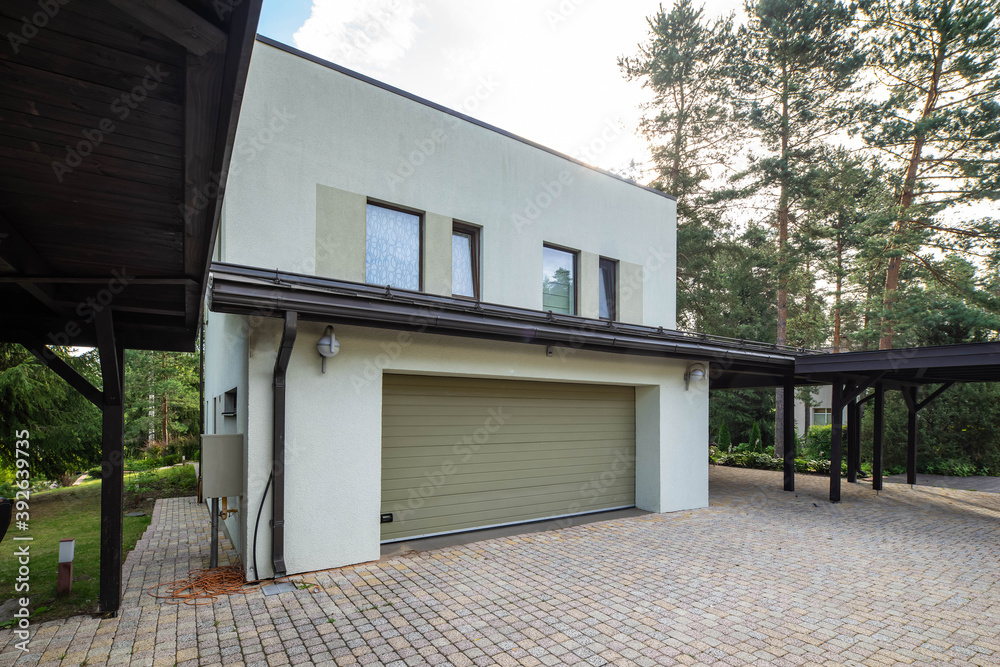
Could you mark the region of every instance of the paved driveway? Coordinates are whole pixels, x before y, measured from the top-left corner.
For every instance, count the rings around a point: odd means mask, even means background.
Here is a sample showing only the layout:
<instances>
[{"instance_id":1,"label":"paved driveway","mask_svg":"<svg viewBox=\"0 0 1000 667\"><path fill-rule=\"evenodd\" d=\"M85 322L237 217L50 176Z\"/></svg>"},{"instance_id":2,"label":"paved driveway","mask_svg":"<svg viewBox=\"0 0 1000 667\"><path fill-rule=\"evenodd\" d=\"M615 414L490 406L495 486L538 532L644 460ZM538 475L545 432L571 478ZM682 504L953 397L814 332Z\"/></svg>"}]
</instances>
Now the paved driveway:
<instances>
[{"instance_id":1,"label":"paved driveway","mask_svg":"<svg viewBox=\"0 0 1000 667\"><path fill-rule=\"evenodd\" d=\"M1000 664L1000 495L891 485L877 497L865 486L845 485L843 504L825 503L826 479L800 475L798 494L780 492L781 474L713 467L711 508L666 515L648 515L475 543L312 575L321 592L299 590L267 597L258 592L199 608L166 606L141 593L143 586L175 578L207 557L204 509L183 498L159 502L153 526L128 561L128 593L122 616L113 620L74 619L42 625L21 664L87 664L186 665L231 664L553 665L788 664ZM9 631L0 632L0 665L10 665L15 657Z\"/></svg>"},{"instance_id":2,"label":"paved driveway","mask_svg":"<svg viewBox=\"0 0 1000 667\"><path fill-rule=\"evenodd\" d=\"M945 475L927 474L918 473L916 477L917 485L995 493L1000 493L1000 477L980 476L958 477ZM906 474L888 476L884 478L885 482L906 484Z\"/></svg>"}]
</instances>

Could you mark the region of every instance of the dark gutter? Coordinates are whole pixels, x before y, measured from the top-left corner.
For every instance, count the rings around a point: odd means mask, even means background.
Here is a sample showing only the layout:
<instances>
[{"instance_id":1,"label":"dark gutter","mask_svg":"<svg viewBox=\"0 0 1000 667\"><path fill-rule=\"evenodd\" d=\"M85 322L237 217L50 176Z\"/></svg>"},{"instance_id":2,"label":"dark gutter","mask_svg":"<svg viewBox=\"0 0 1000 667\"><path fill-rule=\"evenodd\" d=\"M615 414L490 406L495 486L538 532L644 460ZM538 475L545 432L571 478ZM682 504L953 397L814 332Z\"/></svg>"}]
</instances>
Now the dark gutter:
<instances>
[{"instance_id":1,"label":"dark gutter","mask_svg":"<svg viewBox=\"0 0 1000 667\"><path fill-rule=\"evenodd\" d=\"M278 318L286 311L298 312L301 319L545 345L557 345L608 352L702 360L715 364L713 371L751 372L778 377L794 369L797 350L769 344L718 338L652 327L567 316L558 316L551 313L369 285L219 263L213 263L210 285L211 310L218 312Z\"/></svg>"},{"instance_id":2,"label":"dark gutter","mask_svg":"<svg viewBox=\"0 0 1000 667\"><path fill-rule=\"evenodd\" d=\"M591 165L580 160L467 115L354 71L265 36L258 34L256 38L259 42L309 61L420 104L540 150L596 172L671 200L676 201L676 196L647 186L642 185L613 173Z\"/></svg>"},{"instance_id":3,"label":"dark gutter","mask_svg":"<svg viewBox=\"0 0 1000 667\"><path fill-rule=\"evenodd\" d=\"M286 393L286 374L297 332L297 313L287 310L284 314L284 327L274 368L273 389L273 452L272 469L274 489L272 495L272 562L274 570L274 578L284 577L287 571L284 559L284 503L285 473L284 467L285 451Z\"/></svg>"}]
</instances>

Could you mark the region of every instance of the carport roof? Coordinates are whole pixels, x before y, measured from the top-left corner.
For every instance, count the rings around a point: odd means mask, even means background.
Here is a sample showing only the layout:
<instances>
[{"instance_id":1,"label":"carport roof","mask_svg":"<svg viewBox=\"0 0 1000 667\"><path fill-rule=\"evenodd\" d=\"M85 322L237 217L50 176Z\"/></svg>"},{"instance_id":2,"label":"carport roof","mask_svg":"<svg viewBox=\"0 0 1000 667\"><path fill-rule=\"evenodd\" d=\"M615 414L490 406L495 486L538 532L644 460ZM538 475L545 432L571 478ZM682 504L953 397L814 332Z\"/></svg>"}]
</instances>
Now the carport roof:
<instances>
[{"instance_id":1,"label":"carport roof","mask_svg":"<svg viewBox=\"0 0 1000 667\"><path fill-rule=\"evenodd\" d=\"M128 348L193 350L242 96L262 0L165 0L154 2L132 0L44 3L28 0L5 0L0 6L5 38L0 54L0 300L3 304L0 340L30 344L96 346L95 309L111 306L118 343Z\"/></svg>"},{"instance_id":2,"label":"carport roof","mask_svg":"<svg viewBox=\"0 0 1000 667\"><path fill-rule=\"evenodd\" d=\"M841 381L847 379L866 380L876 376L886 385L919 385L958 382L975 382L1000 381L1000 341L933 347L852 352L837 354L799 356L794 367L797 379L815 383Z\"/></svg>"}]
</instances>

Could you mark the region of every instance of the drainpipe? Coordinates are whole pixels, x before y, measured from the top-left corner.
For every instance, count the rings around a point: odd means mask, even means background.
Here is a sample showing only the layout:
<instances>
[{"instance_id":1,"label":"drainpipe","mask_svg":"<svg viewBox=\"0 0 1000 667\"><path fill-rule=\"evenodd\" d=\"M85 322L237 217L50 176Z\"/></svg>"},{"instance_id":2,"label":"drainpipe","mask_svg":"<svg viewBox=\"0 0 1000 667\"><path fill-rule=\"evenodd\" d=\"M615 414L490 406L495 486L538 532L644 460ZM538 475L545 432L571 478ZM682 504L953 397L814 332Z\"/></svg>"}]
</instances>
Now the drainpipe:
<instances>
[{"instance_id":1,"label":"drainpipe","mask_svg":"<svg viewBox=\"0 0 1000 667\"><path fill-rule=\"evenodd\" d=\"M284 467L285 444L286 394L286 374L297 331L297 312L286 311L284 321L284 327L274 370L273 383L273 451L272 471L274 487L272 497L272 560L275 578L286 576L286 567L284 557L284 490L285 486Z\"/></svg>"}]
</instances>

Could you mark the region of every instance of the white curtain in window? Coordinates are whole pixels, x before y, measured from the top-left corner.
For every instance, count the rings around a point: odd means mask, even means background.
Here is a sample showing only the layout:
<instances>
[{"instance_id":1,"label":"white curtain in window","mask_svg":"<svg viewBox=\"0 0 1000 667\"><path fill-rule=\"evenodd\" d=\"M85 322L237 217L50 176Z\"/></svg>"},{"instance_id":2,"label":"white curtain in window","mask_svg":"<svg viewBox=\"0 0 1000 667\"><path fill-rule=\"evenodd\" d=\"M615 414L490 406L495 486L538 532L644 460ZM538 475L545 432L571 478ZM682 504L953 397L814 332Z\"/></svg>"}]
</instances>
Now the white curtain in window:
<instances>
[{"instance_id":1,"label":"white curtain in window","mask_svg":"<svg viewBox=\"0 0 1000 667\"><path fill-rule=\"evenodd\" d=\"M398 288L420 290L420 216L369 204L367 210L366 267L366 282L379 285L391 285Z\"/></svg>"},{"instance_id":2,"label":"white curtain in window","mask_svg":"<svg viewBox=\"0 0 1000 667\"><path fill-rule=\"evenodd\" d=\"M453 279L452 294L461 296L476 297L473 276L473 262L472 251L473 240L471 235L457 231L453 233L452 242L453 257L452 258Z\"/></svg>"}]
</instances>

